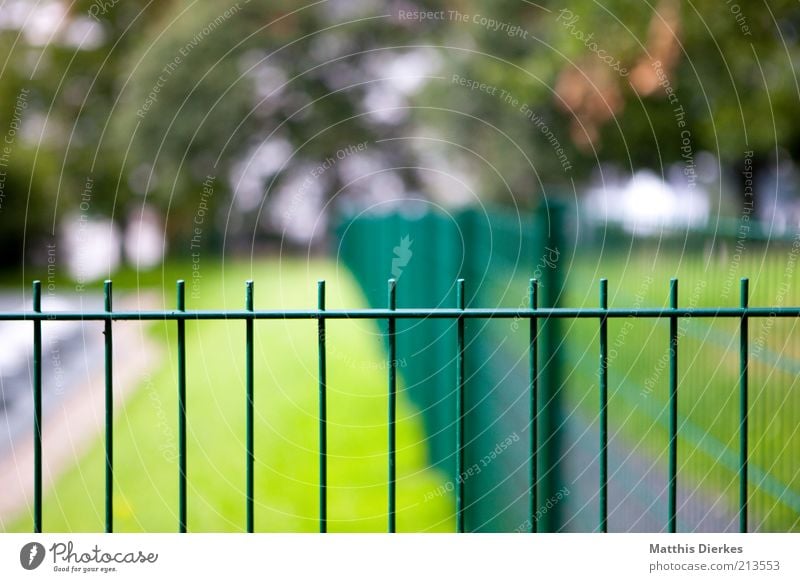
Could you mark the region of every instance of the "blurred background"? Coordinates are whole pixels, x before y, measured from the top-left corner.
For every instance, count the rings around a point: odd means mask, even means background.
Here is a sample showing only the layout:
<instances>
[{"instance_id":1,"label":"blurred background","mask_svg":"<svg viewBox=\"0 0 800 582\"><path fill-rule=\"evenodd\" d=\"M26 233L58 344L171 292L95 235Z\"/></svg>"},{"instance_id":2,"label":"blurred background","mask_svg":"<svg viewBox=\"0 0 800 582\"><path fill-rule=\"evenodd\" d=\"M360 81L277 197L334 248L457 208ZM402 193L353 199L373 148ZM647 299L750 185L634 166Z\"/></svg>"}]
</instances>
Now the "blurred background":
<instances>
[{"instance_id":1,"label":"blurred background","mask_svg":"<svg viewBox=\"0 0 800 582\"><path fill-rule=\"evenodd\" d=\"M536 2L325 0L305 5L279 0L0 0L0 311L29 309L31 280L42 280L44 310L101 309L103 279L114 278L116 309L173 308L176 279L185 279L188 309L241 309L245 279L254 279L257 309L314 307L317 279L328 280L329 308L384 307L387 278L397 278L399 306L455 306L455 278L466 278L468 306L528 307L528 278L541 279L544 305L597 307L600 277L608 278L610 307L666 306L670 278L679 277L681 306L737 306L740 277L750 278L751 306L797 306L800 247L800 141L798 55L800 6L787 0L760 3L702 0ZM115 323L115 523L120 531L174 531L177 521L175 323ZM467 442L467 530L528 531L528 504L527 324L514 321L468 322ZM317 531L316 351L314 322L257 322L256 528L268 531ZM690 319L681 321L678 525L680 531L738 530L738 327L735 321ZM630 319L609 323L609 528L614 531L663 531L666 527L668 411L668 322ZM103 526L103 325L55 321L44 325L45 531L100 531ZM439 319L398 324L400 394L398 530L451 532L455 526L455 323ZM330 531L386 530L386 353L382 321L330 322ZM238 531L244 528L244 333L236 322L189 322L188 329L190 531ZM598 322L566 320L550 323L542 373L548 391L539 438L543 445L540 529L591 532L598 526ZM800 348L795 319L765 319L751 322L750 530L800 530ZM29 531L32 499L31 325L0 321L0 531Z\"/></svg>"}]
</instances>

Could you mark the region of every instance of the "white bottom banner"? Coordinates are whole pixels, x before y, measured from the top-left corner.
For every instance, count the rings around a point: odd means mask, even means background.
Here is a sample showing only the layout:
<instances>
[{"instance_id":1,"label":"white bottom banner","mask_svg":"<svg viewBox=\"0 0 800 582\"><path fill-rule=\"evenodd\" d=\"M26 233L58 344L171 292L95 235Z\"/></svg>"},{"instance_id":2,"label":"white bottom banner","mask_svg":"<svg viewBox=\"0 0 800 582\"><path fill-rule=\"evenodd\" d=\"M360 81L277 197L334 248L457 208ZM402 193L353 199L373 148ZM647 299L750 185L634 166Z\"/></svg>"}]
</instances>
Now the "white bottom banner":
<instances>
[{"instance_id":1,"label":"white bottom banner","mask_svg":"<svg viewBox=\"0 0 800 582\"><path fill-rule=\"evenodd\" d=\"M441 534L115 534L1 534L0 539L0 580L178 580L188 575L198 579L263 580L378 581L445 580L493 582L520 579L643 581L703 580L800 581L800 534Z\"/></svg>"}]
</instances>

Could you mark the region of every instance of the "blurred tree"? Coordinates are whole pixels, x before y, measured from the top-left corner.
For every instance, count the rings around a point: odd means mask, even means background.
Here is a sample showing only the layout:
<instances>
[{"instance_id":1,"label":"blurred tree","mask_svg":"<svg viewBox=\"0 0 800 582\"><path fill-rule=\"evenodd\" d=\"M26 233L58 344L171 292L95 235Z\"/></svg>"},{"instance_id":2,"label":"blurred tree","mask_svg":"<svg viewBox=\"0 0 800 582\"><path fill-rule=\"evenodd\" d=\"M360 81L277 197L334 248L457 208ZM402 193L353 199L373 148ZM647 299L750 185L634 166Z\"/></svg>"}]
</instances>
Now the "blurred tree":
<instances>
[{"instance_id":1,"label":"blurred tree","mask_svg":"<svg viewBox=\"0 0 800 582\"><path fill-rule=\"evenodd\" d=\"M172 250L189 251L195 231L194 216L205 212L203 245L219 243L221 234L247 245L266 231L291 232L301 240L328 199L341 191L368 204L415 196L416 190L449 204L477 196L510 203L534 201L542 183L578 184L607 161L626 169L679 167L690 181L698 152L711 151L737 176L751 153L756 173L778 155L800 158L800 125L793 114L799 97L796 65L800 8L791 0L772 0L767 8L712 0L647 2L574 0L566 5L549 2L469 0L438 2L332 0L301 7L289 1L135 0L81 0L57 4L66 12L43 29L24 25L36 19L2 20L0 43L7 57L0 73L0 132L10 130L22 90L27 105L6 167L0 222L5 262L19 263L24 244L48 238L61 217L78 211L88 180L93 184L88 213L124 218L150 203L165 213ZM44 5L14 0L14 5L42 11Z\"/></svg>"},{"instance_id":2,"label":"blurred tree","mask_svg":"<svg viewBox=\"0 0 800 582\"><path fill-rule=\"evenodd\" d=\"M125 155L125 171L130 187L168 212L167 230L179 253L193 248L194 218L210 196L203 184L213 183L212 231L207 231L209 219L204 217L202 244L215 243L214 233L225 233L227 241L247 245L264 230L280 231L298 221L303 207L320 206L346 183L342 159L367 148L369 157L385 161L385 167L408 166L413 157L404 142L381 143L379 139L392 136L408 116L396 93L380 99L381 81L400 52L392 52L393 42L406 33L384 17L376 4L335 1L302 7L288 0L223 3L203 0L196 2L176 2L136 45L125 64L131 75L124 80L122 106L111 128L118 152ZM412 188L417 177L409 171L402 178Z\"/></svg>"},{"instance_id":3,"label":"blurred tree","mask_svg":"<svg viewBox=\"0 0 800 582\"><path fill-rule=\"evenodd\" d=\"M124 75L118 56L134 38L129 28L157 15L160 9L145 10L152 0L128 0L124 3L79 0L69 5L11 2L0 30L0 54L7 55L0 72L0 130L3 142L0 146L9 148L1 171L5 174L0 211L0 242L4 251L0 256L0 267L19 266L40 256L43 242L55 240L59 222L65 214L83 212L89 215L110 215L116 203L118 164L103 141L106 125L114 105L117 78ZM84 210L79 210L87 183L91 183L92 196Z\"/></svg>"}]
</instances>

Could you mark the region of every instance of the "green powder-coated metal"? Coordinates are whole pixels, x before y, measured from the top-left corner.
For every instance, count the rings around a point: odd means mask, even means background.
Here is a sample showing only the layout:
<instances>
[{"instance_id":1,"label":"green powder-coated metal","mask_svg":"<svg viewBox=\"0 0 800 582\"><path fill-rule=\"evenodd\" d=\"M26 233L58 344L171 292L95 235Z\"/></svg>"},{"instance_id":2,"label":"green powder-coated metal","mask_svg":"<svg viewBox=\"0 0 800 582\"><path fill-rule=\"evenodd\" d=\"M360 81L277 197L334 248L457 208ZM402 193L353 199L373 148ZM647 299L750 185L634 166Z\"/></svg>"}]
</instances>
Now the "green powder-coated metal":
<instances>
[{"instance_id":1,"label":"green powder-coated metal","mask_svg":"<svg viewBox=\"0 0 800 582\"><path fill-rule=\"evenodd\" d=\"M389 476L388 481L388 530L391 534L396 532L396 427L397 405L397 378L396 361L397 357L396 346L396 319L390 315L388 319L388 344L389 348L388 361L388 449L389 456L388 461ZM388 283L388 307L391 313L396 310L396 279L390 279Z\"/></svg>"},{"instance_id":2,"label":"green powder-coated metal","mask_svg":"<svg viewBox=\"0 0 800 582\"><path fill-rule=\"evenodd\" d=\"M743 533L747 533L748 477L748 420L749 408L748 385L749 345L748 317L745 310L740 323L740 375L739 379L740 389L740 459L739 482L739 530ZM747 310L749 302L749 279L743 278L740 282L740 305L742 309Z\"/></svg>"},{"instance_id":3,"label":"green powder-coated metal","mask_svg":"<svg viewBox=\"0 0 800 582\"><path fill-rule=\"evenodd\" d=\"M326 325L325 318L321 315L318 320L318 384L319 418L319 530L322 534L327 532L327 390L326 345ZM322 313L325 309L325 281L319 280L317 289L318 309Z\"/></svg>"},{"instance_id":4,"label":"green powder-coated metal","mask_svg":"<svg viewBox=\"0 0 800 582\"><path fill-rule=\"evenodd\" d=\"M608 500L607 496L608 488L608 385L608 330L607 319L604 315L600 320L600 361L599 365L600 401L600 483L599 487L600 517L600 532L608 533ZM608 310L608 302L607 279L600 279L600 309Z\"/></svg>"},{"instance_id":5,"label":"green powder-coated metal","mask_svg":"<svg viewBox=\"0 0 800 582\"><path fill-rule=\"evenodd\" d=\"M34 325L33 348L33 395L34 417L34 505L33 509L34 527L34 533L42 533L42 337L41 320L35 320ZM41 314L41 281L33 281L33 311Z\"/></svg>"},{"instance_id":6,"label":"green powder-coated metal","mask_svg":"<svg viewBox=\"0 0 800 582\"><path fill-rule=\"evenodd\" d=\"M538 359L538 319L531 317L529 321L529 368L530 372L529 376L530 404L529 412L530 418L530 490L529 494L530 500L529 515L530 533L538 533L536 514L538 506L538 449L539 445L538 432L538 378L539 374ZM529 290L529 304L532 311L536 311L538 304L538 283L537 279L531 279Z\"/></svg>"},{"instance_id":7,"label":"green powder-coated metal","mask_svg":"<svg viewBox=\"0 0 800 582\"><path fill-rule=\"evenodd\" d=\"M457 448L456 473L457 486L456 491L457 532L465 532L465 517L464 513L465 499L465 481L464 477L465 461L465 412L464 408L465 400L465 320L460 316L457 321L457 372L456 376L457 406L456 416L457 420L456 434ZM465 288L464 279L457 279L457 306L459 310L463 311L465 307Z\"/></svg>"},{"instance_id":8,"label":"green powder-coated metal","mask_svg":"<svg viewBox=\"0 0 800 582\"><path fill-rule=\"evenodd\" d=\"M105 320L104 325L105 349L105 453L106 460L105 467L105 531L110 534L113 530L113 348L112 325L111 320ZM112 283L109 279L104 282L104 303L105 311L109 313L113 311L112 296Z\"/></svg>"},{"instance_id":9,"label":"green powder-coated metal","mask_svg":"<svg viewBox=\"0 0 800 582\"><path fill-rule=\"evenodd\" d=\"M678 302L678 279L672 279L670 283L670 307L674 314L670 318L669 377L669 473L668 496L668 529L669 533L675 533L677 528L677 431L678 397L678 318L676 314Z\"/></svg>"},{"instance_id":10,"label":"green powder-coated metal","mask_svg":"<svg viewBox=\"0 0 800 582\"><path fill-rule=\"evenodd\" d=\"M600 280L600 308L539 308L539 281L530 279L529 306L511 309L467 308L464 278L456 282L456 308L397 308L397 281L390 279L388 287L387 309L326 310L325 281L318 281L317 309L301 310L254 310L253 281L247 281L244 311L186 311L184 281L177 281L177 310L153 311L113 311L111 280L104 283L104 311L95 312L41 312L41 282L33 282L32 311L0 313L0 321L31 321L33 325L33 369L34 469L33 528L36 533L42 532L42 321L96 320L104 322L105 394L105 531L113 532L114 465L113 460L113 321L156 320L177 322L179 489L179 532L187 532L186 353L185 320L245 320L246 330L246 531L254 532L254 323L255 319L288 320L316 319L318 324L320 484L319 490L320 532L327 532L327 406L326 325L327 319L383 319L387 320L388 372L388 531L396 532L397 464L397 319L454 319L457 327L456 382L456 527L459 532L467 531L465 484L465 324L467 319L529 319L529 423L530 429L529 506L530 532L547 531L536 519L538 506L543 494L541 487L542 436L540 380L541 366L539 345L542 334L540 323L552 318L597 319L600 325L599 387L600 391L600 531L608 532L608 319L632 317L669 320L669 435L668 532L677 532L677 501L678 369L679 319L697 317L739 319L740 329L739 386L739 531L748 531L748 376L749 354L748 323L750 318L800 317L800 307L749 307L749 280L741 279L739 308L678 308L678 279L670 281L669 308L608 309L608 281Z\"/></svg>"},{"instance_id":11,"label":"green powder-coated metal","mask_svg":"<svg viewBox=\"0 0 800 582\"><path fill-rule=\"evenodd\" d=\"M246 387L246 529L248 533L254 532L254 463L255 457L254 448L254 319L246 319L246 360L245 365ZM250 279L246 284L246 295L245 300L246 310L252 312L254 308L254 282Z\"/></svg>"},{"instance_id":12,"label":"green powder-coated metal","mask_svg":"<svg viewBox=\"0 0 800 582\"><path fill-rule=\"evenodd\" d=\"M179 532L184 534L187 530L187 463L186 440L186 357L185 334L185 320L180 318L177 322L177 329L178 335L177 340L178 354L177 358L178 372L178 424L179 458ZM185 311L185 283L180 279L177 283L177 310L181 312Z\"/></svg>"},{"instance_id":13,"label":"green powder-coated metal","mask_svg":"<svg viewBox=\"0 0 800 582\"><path fill-rule=\"evenodd\" d=\"M363 319L367 320L392 319L525 319L533 317L540 320L555 319L598 319L604 316L610 319L626 318L630 317L659 319L682 318L708 318L739 319L745 314L750 318L800 318L800 307L751 307L744 309L737 307L724 308L688 307L674 309L656 308L616 308L605 310L597 308L553 308L539 307L534 314L527 308L471 308L459 309L434 307L427 308L327 310L324 314L327 320ZM0 312L0 321L144 321L229 320L316 320L322 315L318 309L300 310L218 310L117 311L109 314L102 311L58 311L43 313L34 311L24 312Z\"/></svg>"}]
</instances>

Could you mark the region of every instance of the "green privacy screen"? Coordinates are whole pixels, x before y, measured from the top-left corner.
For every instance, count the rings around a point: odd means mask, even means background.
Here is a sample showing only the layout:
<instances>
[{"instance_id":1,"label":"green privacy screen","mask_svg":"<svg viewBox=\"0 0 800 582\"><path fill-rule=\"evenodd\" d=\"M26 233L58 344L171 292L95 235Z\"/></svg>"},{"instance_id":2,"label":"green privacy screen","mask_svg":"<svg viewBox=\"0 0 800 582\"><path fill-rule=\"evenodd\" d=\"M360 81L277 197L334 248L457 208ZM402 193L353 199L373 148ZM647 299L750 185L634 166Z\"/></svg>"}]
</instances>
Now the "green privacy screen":
<instances>
[{"instance_id":1,"label":"green privacy screen","mask_svg":"<svg viewBox=\"0 0 800 582\"><path fill-rule=\"evenodd\" d=\"M449 476L437 494L458 494L456 485L463 481L465 531L524 531L529 520L530 432L528 381L530 367L524 349L508 349L510 344L527 345L528 321L511 319L506 321L472 320L466 322L466 355L464 407L464 459L461 471L457 470L457 410L455 346L457 322L440 319L397 322L398 371L404 389L423 414L431 463ZM540 306L555 306L562 289L557 265L564 252L561 236L561 208L552 206L531 214L467 209L452 213L407 210L342 217L337 229L337 258L349 267L361 285L371 307L386 307L386 279L396 279L398 307L449 308L457 305L457 279L464 278L466 307L531 307L526 285L529 277L539 280ZM559 495L566 485L559 473L560 441L558 437L559 401L556 383L560 361L557 342L551 340L557 321L542 322L540 336L547 355L540 368L538 493L544 504L539 521L540 532L557 528L559 508L546 500Z\"/></svg>"}]
</instances>

